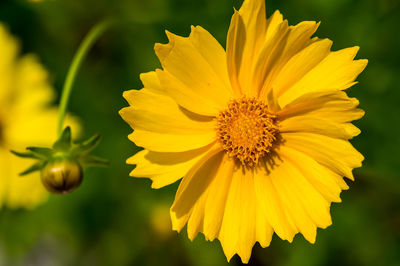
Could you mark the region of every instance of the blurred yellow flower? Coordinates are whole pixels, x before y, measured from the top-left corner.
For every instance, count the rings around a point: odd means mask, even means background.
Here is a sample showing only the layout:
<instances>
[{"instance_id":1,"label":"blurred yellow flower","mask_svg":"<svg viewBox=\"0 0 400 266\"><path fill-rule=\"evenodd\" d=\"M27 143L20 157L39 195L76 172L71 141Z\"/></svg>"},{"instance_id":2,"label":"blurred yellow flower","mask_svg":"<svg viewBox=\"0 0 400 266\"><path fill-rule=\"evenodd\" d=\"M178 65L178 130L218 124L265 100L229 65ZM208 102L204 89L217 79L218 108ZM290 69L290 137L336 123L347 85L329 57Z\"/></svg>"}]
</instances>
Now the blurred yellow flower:
<instances>
[{"instance_id":1,"label":"blurred yellow flower","mask_svg":"<svg viewBox=\"0 0 400 266\"><path fill-rule=\"evenodd\" d=\"M193 240L200 231L209 240L219 239L228 260L237 253L246 264L249 260L253 246L257 240L263 248L269 245L274 232L289 243L299 231L310 243L315 243L317 227L325 228L331 224L330 208L331 202L340 202L340 192L348 187L342 176L353 180L352 169L361 166L363 156L347 141L361 132L349 122L363 117L364 112L357 108L358 100L347 96L344 90L352 86L367 64L367 60L353 60L359 48L355 47L331 52L332 41L328 39L311 38L320 23L306 21L290 27L278 10L269 19L265 18L265 0L245 0L240 10L234 13L228 33L226 50L202 27L193 27L188 39L168 32L169 44L156 44L155 50L163 69L141 75L144 89L125 91L124 96L130 105L119 112L135 131L129 137L136 145L146 148L127 160L127 164L137 164L131 175L135 177L150 177L153 188L159 188L183 178L170 211L173 229L179 231L187 224L188 237Z\"/></svg>"},{"instance_id":2,"label":"blurred yellow flower","mask_svg":"<svg viewBox=\"0 0 400 266\"><path fill-rule=\"evenodd\" d=\"M49 106L54 98L54 92L48 81L48 75L46 71L40 64L35 56L29 55L19 56L19 46L17 40L11 36L4 25L0 23L0 163L0 206L6 206L10 208L33 208L47 199L48 194L41 182L39 172L23 177L17 175L30 166L33 161L17 157L9 152L12 150L24 150L27 146L42 145L50 145L57 137L56 131L58 114L56 109ZM70 119L67 123L76 125L77 123Z\"/></svg>"},{"instance_id":3,"label":"blurred yellow flower","mask_svg":"<svg viewBox=\"0 0 400 266\"><path fill-rule=\"evenodd\" d=\"M160 239L164 240L167 239L173 235L173 233L171 230L171 223L169 213L169 206L164 203L162 203L155 206L154 206L150 213L149 221L152 232Z\"/></svg>"}]
</instances>

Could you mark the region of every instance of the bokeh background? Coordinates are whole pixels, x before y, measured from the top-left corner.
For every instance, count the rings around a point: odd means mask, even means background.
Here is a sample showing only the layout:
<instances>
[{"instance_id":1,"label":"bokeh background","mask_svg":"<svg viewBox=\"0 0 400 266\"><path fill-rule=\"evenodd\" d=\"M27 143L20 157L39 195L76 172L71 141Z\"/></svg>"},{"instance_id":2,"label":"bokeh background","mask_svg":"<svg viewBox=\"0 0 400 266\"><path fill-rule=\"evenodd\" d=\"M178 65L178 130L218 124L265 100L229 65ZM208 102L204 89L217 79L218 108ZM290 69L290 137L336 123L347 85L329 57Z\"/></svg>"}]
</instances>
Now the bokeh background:
<instances>
[{"instance_id":1,"label":"bokeh background","mask_svg":"<svg viewBox=\"0 0 400 266\"><path fill-rule=\"evenodd\" d=\"M121 96L124 89L141 89L139 74L160 67L153 50L154 42L167 42L164 29L187 36L191 25L201 25L212 33L224 46L233 6L240 8L241 0L90 0L74 1L66 0L18 1L0 0L0 21L7 24L13 35L20 39L24 53L36 53L50 74L52 83L59 95L70 61L81 40L94 24L108 17L124 18L133 22L109 31L97 42L84 63L76 81L69 110L81 119L84 125L83 138L101 131L104 138L96 153L111 160L112 166L107 169L87 169L82 186L70 195L52 197L33 211L0 209L0 265L58 266L65 265L226 265L226 259L218 242L206 242L200 234L192 244L184 233L178 234L170 230L168 212L178 184L157 190L150 189L150 180L129 178L128 174L132 167L125 165L125 159L139 150L126 138L132 129L118 116L118 110L127 105ZM334 50L356 45L361 47L358 58L369 58L369 65L358 79L359 83L347 92L352 96L357 97L366 113L365 117L356 123L363 132L352 143L366 156L363 167L355 171L356 182L349 182L350 190L342 192L342 204L333 204L331 209L333 225L325 230L318 230L316 245L309 244L298 234L292 244L274 237L270 247L263 249L256 244L249 265L400 265L400 62L400 0L267 0L268 17L276 9L280 10L292 25L306 19L323 22L316 35L334 40ZM240 265L240 260L236 255L229 265Z\"/></svg>"}]
</instances>

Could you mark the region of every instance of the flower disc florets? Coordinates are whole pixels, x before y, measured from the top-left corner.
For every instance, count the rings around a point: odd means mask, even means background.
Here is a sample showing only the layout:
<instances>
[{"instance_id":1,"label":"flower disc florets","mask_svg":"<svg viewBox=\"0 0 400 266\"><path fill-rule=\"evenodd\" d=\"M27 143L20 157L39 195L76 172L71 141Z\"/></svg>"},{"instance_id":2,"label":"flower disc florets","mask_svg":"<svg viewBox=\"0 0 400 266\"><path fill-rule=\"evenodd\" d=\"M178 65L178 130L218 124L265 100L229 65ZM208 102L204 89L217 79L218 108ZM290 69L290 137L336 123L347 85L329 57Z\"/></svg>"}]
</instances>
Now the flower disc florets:
<instances>
[{"instance_id":1,"label":"flower disc florets","mask_svg":"<svg viewBox=\"0 0 400 266\"><path fill-rule=\"evenodd\" d=\"M227 109L219 113L217 120L217 134L219 141L230 156L235 157L244 165L253 166L258 163L259 158L263 156L270 151L273 143L276 139L276 135L278 131L275 121L275 116L269 110L266 104L254 98L246 98L244 97L230 102Z\"/></svg>"}]
</instances>

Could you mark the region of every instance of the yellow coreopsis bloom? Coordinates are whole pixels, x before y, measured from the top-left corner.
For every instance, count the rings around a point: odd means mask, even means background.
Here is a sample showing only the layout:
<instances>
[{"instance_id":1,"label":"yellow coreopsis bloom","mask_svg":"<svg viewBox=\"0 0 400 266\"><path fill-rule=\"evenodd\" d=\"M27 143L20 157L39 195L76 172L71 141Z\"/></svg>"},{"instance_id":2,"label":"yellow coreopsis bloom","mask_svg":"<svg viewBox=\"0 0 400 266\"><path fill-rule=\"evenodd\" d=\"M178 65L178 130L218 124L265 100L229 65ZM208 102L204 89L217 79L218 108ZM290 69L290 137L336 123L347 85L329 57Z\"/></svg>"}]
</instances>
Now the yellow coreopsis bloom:
<instances>
[{"instance_id":1,"label":"yellow coreopsis bloom","mask_svg":"<svg viewBox=\"0 0 400 266\"><path fill-rule=\"evenodd\" d=\"M17 40L11 36L4 25L0 24L0 209L3 205L13 208L23 207L32 208L43 202L47 197L48 193L42 184L38 172L32 174L25 177L19 177L18 174L30 166L33 162L11 154L10 150L25 150L26 146L41 145L45 146L50 144L56 139L57 109L49 107L54 97L54 92L48 81L48 75L46 71L40 64L34 55L19 56L19 46ZM71 120L67 123L77 124Z\"/></svg>"},{"instance_id":2,"label":"yellow coreopsis bloom","mask_svg":"<svg viewBox=\"0 0 400 266\"><path fill-rule=\"evenodd\" d=\"M253 246L257 241L264 247L269 245L274 232L289 243L299 231L311 244L315 242L317 228L325 228L331 224L330 208L331 202L340 202L340 192L348 187L342 176L353 180L352 169L361 166L363 156L347 141L361 132L349 122L363 117L364 112L357 108L358 100L347 96L344 90L352 86L356 78L367 64L367 60L353 60L359 48L355 47L331 52L332 41L328 39L311 38L320 23L306 21L290 27L278 10L269 19L265 18L265 0L245 0L240 10L234 13L228 33L226 51L203 27L193 27L189 38L184 38L167 32L169 44L156 44L155 50L163 69L140 75L145 88L123 93L130 105L119 112L135 131L128 138L145 149L127 160L127 164L137 164L131 175L135 177L148 177L153 181L152 188L159 188L172 183L183 177L170 212L174 230L180 231L187 223L188 238L193 239L201 231L208 241L219 238L228 261L236 252L246 264L249 260Z\"/></svg>"}]
</instances>

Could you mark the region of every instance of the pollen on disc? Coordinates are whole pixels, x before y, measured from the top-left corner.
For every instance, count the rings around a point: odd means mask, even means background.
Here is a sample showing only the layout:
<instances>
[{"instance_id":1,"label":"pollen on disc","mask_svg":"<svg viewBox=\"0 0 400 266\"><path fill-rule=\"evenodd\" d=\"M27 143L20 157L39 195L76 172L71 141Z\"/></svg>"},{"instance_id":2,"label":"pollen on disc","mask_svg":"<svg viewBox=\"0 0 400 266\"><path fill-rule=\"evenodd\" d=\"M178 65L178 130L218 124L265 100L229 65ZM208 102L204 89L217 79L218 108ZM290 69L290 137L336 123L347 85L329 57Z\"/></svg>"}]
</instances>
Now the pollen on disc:
<instances>
[{"instance_id":1,"label":"pollen on disc","mask_svg":"<svg viewBox=\"0 0 400 266\"><path fill-rule=\"evenodd\" d=\"M237 158L243 165L250 166L255 166L258 162L258 160L270 151L273 143L276 139L278 128L275 121L275 116L269 110L266 104L254 98L246 98L244 97L230 102L227 109L220 112L217 118L217 133L218 139L229 156Z\"/></svg>"}]
</instances>

